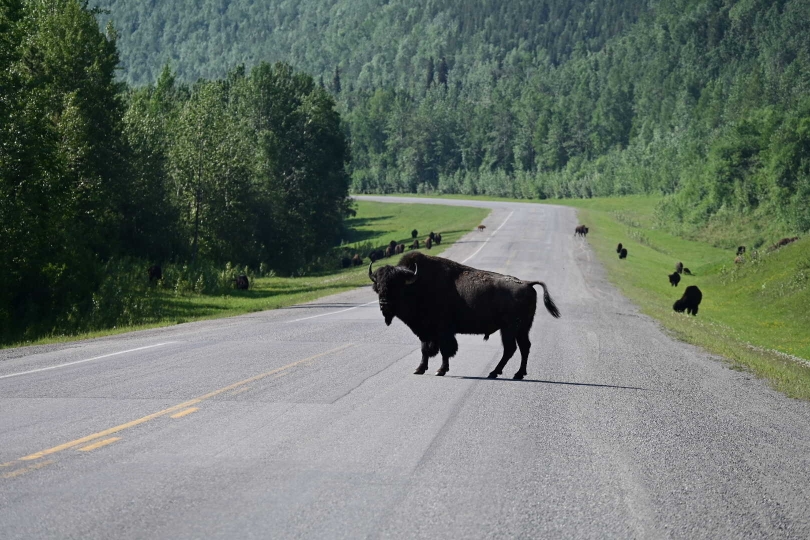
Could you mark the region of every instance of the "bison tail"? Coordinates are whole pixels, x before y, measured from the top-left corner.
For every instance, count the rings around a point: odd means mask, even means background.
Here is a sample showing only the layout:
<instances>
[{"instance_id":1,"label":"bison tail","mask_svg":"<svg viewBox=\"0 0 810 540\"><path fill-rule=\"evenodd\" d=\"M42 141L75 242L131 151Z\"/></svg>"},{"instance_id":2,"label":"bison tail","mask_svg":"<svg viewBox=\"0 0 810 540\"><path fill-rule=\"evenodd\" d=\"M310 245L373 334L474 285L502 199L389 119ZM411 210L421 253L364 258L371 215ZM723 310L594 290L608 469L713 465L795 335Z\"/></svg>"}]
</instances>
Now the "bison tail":
<instances>
[{"instance_id":1,"label":"bison tail","mask_svg":"<svg viewBox=\"0 0 810 540\"><path fill-rule=\"evenodd\" d=\"M543 290L543 301L546 308L549 313L555 318L560 318L561 316L560 312L556 305L550 296L547 290L545 283L539 281L535 281L528 284L532 286L538 284L542 286Z\"/></svg>"}]
</instances>

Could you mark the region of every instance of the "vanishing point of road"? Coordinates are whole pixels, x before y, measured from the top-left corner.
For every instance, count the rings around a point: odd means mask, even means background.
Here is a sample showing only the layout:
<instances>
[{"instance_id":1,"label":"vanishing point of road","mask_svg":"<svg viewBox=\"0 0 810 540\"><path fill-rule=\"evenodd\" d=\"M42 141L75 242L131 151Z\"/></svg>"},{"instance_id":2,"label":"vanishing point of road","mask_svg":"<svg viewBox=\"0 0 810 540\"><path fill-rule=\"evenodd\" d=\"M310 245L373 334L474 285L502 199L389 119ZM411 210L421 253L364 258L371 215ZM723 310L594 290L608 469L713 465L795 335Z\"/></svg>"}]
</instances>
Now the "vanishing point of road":
<instances>
[{"instance_id":1,"label":"vanishing point of road","mask_svg":"<svg viewBox=\"0 0 810 540\"><path fill-rule=\"evenodd\" d=\"M538 306L526 381L509 380L520 362L516 354L500 380L484 379L502 354L499 337L459 336L460 349L446 377L412 375L420 357L418 339L398 320L386 328L370 286L290 308L71 343L0 351L0 539L121 539L148 538L802 538L810 538L810 404L786 398L753 377L692 346L673 340L610 285L586 242L573 236L577 215L570 208L520 203L421 200L418 202L492 207L485 232L471 232L442 255L475 267L546 282L563 315L556 321Z\"/></svg>"}]
</instances>

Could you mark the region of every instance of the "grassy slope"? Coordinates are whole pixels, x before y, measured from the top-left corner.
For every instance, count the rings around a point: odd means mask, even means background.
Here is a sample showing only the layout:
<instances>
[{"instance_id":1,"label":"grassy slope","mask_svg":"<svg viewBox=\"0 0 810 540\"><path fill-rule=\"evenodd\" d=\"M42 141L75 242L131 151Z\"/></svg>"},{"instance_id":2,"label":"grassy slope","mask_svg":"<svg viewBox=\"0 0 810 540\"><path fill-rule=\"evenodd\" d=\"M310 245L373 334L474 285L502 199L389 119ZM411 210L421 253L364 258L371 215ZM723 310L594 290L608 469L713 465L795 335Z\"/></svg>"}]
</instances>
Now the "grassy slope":
<instances>
[{"instance_id":1,"label":"grassy slope","mask_svg":"<svg viewBox=\"0 0 810 540\"><path fill-rule=\"evenodd\" d=\"M73 336L54 336L36 341L9 345L13 346L49 343L109 335L140 329L159 327L195 320L210 319L290 306L369 284L367 273L367 253L361 253L366 265L321 275L294 278L274 277L256 278L248 291L236 291L224 296L189 294L176 295L170 290L158 288L157 293L164 304L162 312L168 314L160 321L137 326L121 327ZM479 224L490 211L483 209L462 207L393 204L357 201L357 216L349 220L352 236L343 241L351 246L372 244L384 247L391 239L411 245L411 229L418 228L421 241L431 230L442 233L442 244L429 252L433 255L438 254ZM394 263L399 257L388 259L388 263Z\"/></svg>"}]
</instances>

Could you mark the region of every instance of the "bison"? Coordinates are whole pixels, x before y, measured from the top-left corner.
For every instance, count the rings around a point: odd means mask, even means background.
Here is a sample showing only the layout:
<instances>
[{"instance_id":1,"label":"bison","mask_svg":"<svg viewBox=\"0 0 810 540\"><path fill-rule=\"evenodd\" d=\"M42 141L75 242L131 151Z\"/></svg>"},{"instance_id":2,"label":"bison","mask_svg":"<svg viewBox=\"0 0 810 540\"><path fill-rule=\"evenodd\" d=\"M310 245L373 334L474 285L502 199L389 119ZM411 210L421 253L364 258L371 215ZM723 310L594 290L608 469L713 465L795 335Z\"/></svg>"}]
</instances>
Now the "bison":
<instances>
[{"instance_id":1,"label":"bison","mask_svg":"<svg viewBox=\"0 0 810 540\"><path fill-rule=\"evenodd\" d=\"M247 290L249 287L249 281L247 275L238 275L235 279L235 285L237 289L242 290Z\"/></svg>"},{"instance_id":2,"label":"bison","mask_svg":"<svg viewBox=\"0 0 810 540\"><path fill-rule=\"evenodd\" d=\"M411 247L411 249L416 250L420 248L420 244L418 239L415 239Z\"/></svg>"},{"instance_id":3,"label":"bison","mask_svg":"<svg viewBox=\"0 0 810 540\"><path fill-rule=\"evenodd\" d=\"M477 227L477 228L479 232L483 232L486 227L486 226L482 224Z\"/></svg>"},{"instance_id":4,"label":"bison","mask_svg":"<svg viewBox=\"0 0 810 540\"><path fill-rule=\"evenodd\" d=\"M391 246L387 246L385 249L384 255L386 258L391 256L394 255L394 249L391 248Z\"/></svg>"},{"instance_id":5,"label":"bison","mask_svg":"<svg viewBox=\"0 0 810 540\"><path fill-rule=\"evenodd\" d=\"M619 254L619 259L626 259L628 252L629 251L625 248L622 248Z\"/></svg>"},{"instance_id":6,"label":"bison","mask_svg":"<svg viewBox=\"0 0 810 540\"><path fill-rule=\"evenodd\" d=\"M391 250L392 253L394 253L397 245L397 242L393 240L391 240L388 245L388 246Z\"/></svg>"},{"instance_id":7,"label":"bison","mask_svg":"<svg viewBox=\"0 0 810 540\"><path fill-rule=\"evenodd\" d=\"M154 265L148 268L148 275L149 281L158 281L162 279L162 270L160 265Z\"/></svg>"},{"instance_id":8,"label":"bison","mask_svg":"<svg viewBox=\"0 0 810 540\"><path fill-rule=\"evenodd\" d=\"M778 249L793 242L798 240L798 237L786 237L782 239L781 239L770 248L771 251Z\"/></svg>"},{"instance_id":9,"label":"bison","mask_svg":"<svg viewBox=\"0 0 810 540\"><path fill-rule=\"evenodd\" d=\"M575 229L575 236L579 235L580 236L586 237L587 234L589 230L585 225L578 225Z\"/></svg>"},{"instance_id":10,"label":"bison","mask_svg":"<svg viewBox=\"0 0 810 540\"><path fill-rule=\"evenodd\" d=\"M398 244L397 244L395 248L395 254L403 254L405 249L405 248L404 244L400 244L402 243Z\"/></svg>"},{"instance_id":11,"label":"bison","mask_svg":"<svg viewBox=\"0 0 810 540\"><path fill-rule=\"evenodd\" d=\"M497 378L519 346L521 354L521 364L513 379L523 379L527 373L526 366L531 345L529 335L536 309L537 294L533 287L539 284L543 289L543 302L548 312L555 318L560 318L560 312L548 293L546 285L540 281L524 281L514 277L477 269L446 259L429 256L419 252L412 252L403 256L396 267L387 265L376 270L369 265L368 275L379 298L380 309L387 326L395 317L403 321L421 341L422 360L414 373L420 375L427 371L429 359L441 352L442 363L436 374L441 376L449 372L449 361L459 349L455 334L483 334L487 336L500 330L504 349L502 357L488 378Z\"/></svg>"},{"instance_id":12,"label":"bison","mask_svg":"<svg viewBox=\"0 0 810 540\"><path fill-rule=\"evenodd\" d=\"M342 257L341 262L342 269L343 268L348 268L352 265L352 261L351 258L347 257Z\"/></svg>"},{"instance_id":13,"label":"bison","mask_svg":"<svg viewBox=\"0 0 810 540\"><path fill-rule=\"evenodd\" d=\"M431 240L435 242L435 232L431 231L428 236Z\"/></svg>"},{"instance_id":14,"label":"bison","mask_svg":"<svg viewBox=\"0 0 810 540\"><path fill-rule=\"evenodd\" d=\"M683 273L688 275L692 275L690 269L685 267L683 270Z\"/></svg>"},{"instance_id":15,"label":"bison","mask_svg":"<svg viewBox=\"0 0 810 540\"><path fill-rule=\"evenodd\" d=\"M737 256L744 255L746 251L746 247L744 246L738 246L736 254Z\"/></svg>"},{"instance_id":16,"label":"bison","mask_svg":"<svg viewBox=\"0 0 810 540\"><path fill-rule=\"evenodd\" d=\"M355 254L352 258L352 265L354 266L358 266L362 264L363 263L363 259L359 254Z\"/></svg>"},{"instance_id":17,"label":"bison","mask_svg":"<svg viewBox=\"0 0 810 540\"><path fill-rule=\"evenodd\" d=\"M618 243L616 251L617 254L621 253L621 251L623 247L622 243Z\"/></svg>"},{"instance_id":18,"label":"bison","mask_svg":"<svg viewBox=\"0 0 810 540\"><path fill-rule=\"evenodd\" d=\"M383 250L378 249L372 251L368 254L368 258L373 262L380 259L384 258L385 254Z\"/></svg>"},{"instance_id":19,"label":"bison","mask_svg":"<svg viewBox=\"0 0 810 540\"><path fill-rule=\"evenodd\" d=\"M434 241L436 245L440 245L442 240L442 237L440 233L436 233L434 240Z\"/></svg>"},{"instance_id":20,"label":"bison","mask_svg":"<svg viewBox=\"0 0 810 540\"><path fill-rule=\"evenodd\" d=\"M678 262L675 266L675 272L679 274L682 274L683 270L683 264L682 262Z\"/></svg>"},{"instance_id":21,"label":"bison","mask_svg":"<svg viewBox=\"0 0 810 540\"><path fill-rule=\"evenodd\" d=\"M411 231L412 239L416 239L418 235L418 231L415 229Z\"/></svg>"},{"instance_id":22,"label":"bison","mask_svg":"<svg viewBox=\"0 0 810 540\"><path fill-rule=\"evenodd\" d=\"M429 236L428 239L427 237L424 243L426 248L426 249L430 250L432 247L432 240Z\"/></svg>"},{"instance_id":23,"label":"bison","mask_svg":"<svg viewBox=\"0 0 810 540\"><path fill-rule=\"evenodd\" d=\"M686 288L682 297L674 303L673 308L676 312L681 313L685 311L689 314L696 316L698 312L698 307L702 300L702 293L697 286L691 285Z\"/></svg>"},{"instance_id":24,"label":"bison","mask_svg":"<svg viewBox=\"0 0 810 540\"><path fill-rule=\"evenodd\" d=\"M671 285L677 287L681 279L680 275L677 271L667 277L669 277L669 281Z\"/></svg>"}]
</instances>

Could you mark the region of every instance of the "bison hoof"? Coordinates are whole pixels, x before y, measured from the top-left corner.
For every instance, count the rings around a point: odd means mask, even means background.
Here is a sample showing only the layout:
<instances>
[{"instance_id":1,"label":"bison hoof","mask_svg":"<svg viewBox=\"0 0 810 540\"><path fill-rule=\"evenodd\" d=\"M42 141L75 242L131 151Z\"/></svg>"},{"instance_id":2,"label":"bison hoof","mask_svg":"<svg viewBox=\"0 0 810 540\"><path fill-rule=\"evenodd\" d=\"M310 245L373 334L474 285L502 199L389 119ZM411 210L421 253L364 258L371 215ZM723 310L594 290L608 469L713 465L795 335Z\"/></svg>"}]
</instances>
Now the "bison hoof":
<instances>
[{"instance_id":1,"label":"bison hoof","mask_svg":"<svg viewBox=\"0 0 810 540\"><path fill-rule=\"evenodd\" d=\"M426 368L422 367L418 367L414 372L414 374L419 375L425 374Z\"/></svg>"},{"instance_id":2,"label":"bison hoof","mask_svg":"<svg viewBox=\"0 0 810 540\"><path fill-rule=\"evenodd\" d=\"M517 372L516 372L513 377L514 380L521 380L525 377L526 373L524 372L519 372L521 371Z\"/></svg>"},{"instance_id":3,"label":"bison hoof","mask_svg":"<svg viewBox=\"0 0 810 540\"><path fill-rule=\"evenodd\" d=\"M490 379L495 379L498 377L499 373L495 371L494 371L490 373L487 378Z\"/></svg>"},{"instance_id":4,"label":"bison hoof","mask_svg":"<svg viewBox=\"0 0 810 540\"><path fill-rule=\"evenodd\" d=\"M437 376L443 376L450 370L448 369L440 369L434 374Z\"/></svg>"}]
</instances>

